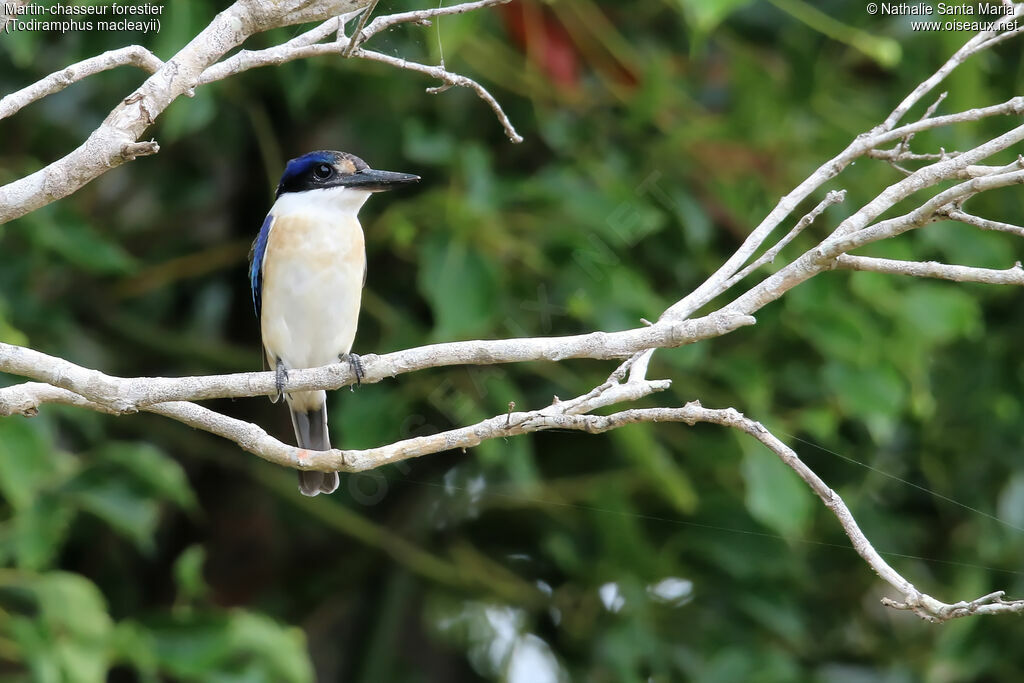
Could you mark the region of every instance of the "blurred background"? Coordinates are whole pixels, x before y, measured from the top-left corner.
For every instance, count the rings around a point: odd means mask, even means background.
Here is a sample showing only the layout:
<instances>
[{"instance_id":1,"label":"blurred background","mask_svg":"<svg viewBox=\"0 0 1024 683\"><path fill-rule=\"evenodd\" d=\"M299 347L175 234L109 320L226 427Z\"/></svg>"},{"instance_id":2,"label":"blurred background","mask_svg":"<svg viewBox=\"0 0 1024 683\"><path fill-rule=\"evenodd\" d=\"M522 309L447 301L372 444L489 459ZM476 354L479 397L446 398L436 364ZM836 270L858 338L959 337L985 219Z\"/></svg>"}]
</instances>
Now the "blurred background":
<instances>
[{"instance_id":1,"label":"blurred background","mask_svg":"<svg viewBox=\"0 0 1024 683\"><path fill-rule=\"evenodd\" d=\"M0 419L0 681L572 681L1007 681L1024 667L1021 620L983 616L936 627L878 604L889 591L852 550L834 518L775 457L752 441L718 426L640 425L601 435L549 433L491 441L469 451L438 454L344 479L338 494L308 499L297 494L293 472L266 463L219 438L149 414L117 417L46 405L37 417ZM329 56L250 71L176 100L151 130L162 152L116 169L74 195L0 227L0 338L121 376L225 373L260 369L259 336L247 282L246 257L286 160L317 147L353 151L377 168L421 174L419 187L374 198L362 211L370 268L355 352L382 353L439 341L620 330L654 317L712 273L783 194L858 134L874 126L966 40L969 33L911 31L911 17L870 16L861 1L745 0L518 0L506 6L379 34L367 47L471 75L497 95L526 141L512 146L485 104L464 88L429 96L430 80L378 64ZM1022 421L1024 302L1014 289L834 271L816 277L760 312L757 325L702 344L657 352L648 377L673 379L673 389L639 404L732 406L766 423L844 497L879 551L921 589L951 603L1001 589L1024 598L1024 471ZM440 430L583 393L608 376L614 362L572 361L425 371L331 395L334 444L359 449ZM133 68L93 76L0 122L0 183L20 178L75 148L144 77ZM159 34L16 33L0 37L0 94L10 92L82 58L137 41L167 60L228 3L181 0L166 5ZM1005 268L1022 256L1014 237L938 223L862 253ZM969 61L947 80L940 114L997 103L1023 92L1024 62L1019 38ZM786 263L901 174L882 162L863 159L827 187L850 193L771 267ZM916 136L915 152L968 149L1016 123L997 119ZM285 408L254 398L208 404L293 440ZM974 213L1019 224L1024 202L1020 189L1007 188L971 201ZM278 45L304 28L259 35L245 47ZM378 13L425 6L412 0L380 3Z\"/></svg>"}]
</instances>

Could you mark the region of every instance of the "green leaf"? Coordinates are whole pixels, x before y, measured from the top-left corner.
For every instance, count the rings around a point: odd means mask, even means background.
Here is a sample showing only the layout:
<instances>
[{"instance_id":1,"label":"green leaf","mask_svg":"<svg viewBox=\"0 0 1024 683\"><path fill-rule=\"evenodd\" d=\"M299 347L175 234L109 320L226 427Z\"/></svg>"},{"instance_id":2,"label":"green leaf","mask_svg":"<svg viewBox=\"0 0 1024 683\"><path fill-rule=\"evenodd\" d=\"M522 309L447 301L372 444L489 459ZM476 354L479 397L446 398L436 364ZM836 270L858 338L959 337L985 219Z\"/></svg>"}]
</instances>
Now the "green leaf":
<instances>
[{"instance_id":1,"label":"green leaf","mask_svg":"<svg viewBox=\"0 0 1024 683\"><path fill-rule=\"evenodd\" d=\"M136 622L128 620L124 620L117 623L111 636L110 643L111 659L117 663L126 663L131 665L139 675L139 680L143 683L158 683L158 661L155 651L154 638L146 627Z\"/></svg>"},{"instance_id":2,"label":"green leaf","mask_svg":"<svg viewBox=\"0 0 1024 683\"><path fill-rule=\"evenodd\" d=\"M38 570L49 568L67 536L75 511L62 499L51 495L36 498L31 506L16 513L11 521L13 548L17 561L17 566L23 569Z\"/></svg>"},{"instance_id":3,"label":"green leaf","mask_svg":"<svg viewBox=\"0 0 1024 683\"><path fill-rule=\"evenodd\" d=\"M412 161L427 164L443 164L449 162L454 156L457 148L454 135L442 129L428 127L416 119L409 119L403 125L403 151L405 156Z\"/></svg>"},{"instance_id":4,"label":"green leaf","mask_svg":"<svg viewBox=\"0 0 1024 683\"><path fill-rule=\"evenodd\" d=\"M67 456L62 457L53 447L46 429L48 423L41 418L30 420L18 418L0 419L0 492L17 511L30 507L41 490L52 486L55 480L62 479L70 468Z\"/></svg>"},{"instance_id":5,"label":"green leaf","mask_svg":"<svg viewBox=\"0 0 1024 683\"><path fill-rule=\"evenodd\" d=\"M0 296L0 342L5 343L24 346L28 346L28 336L13 326L10 320L9 307L6 301Z\"/></svg>"},{"instance_id":6,"label":"green leaf","mask_svg":"<svg viewBox=\"0 0 1024 683\"><path fill-rule=\"evenodd\" d=\"M63 543L74 513L63 497L56 494L78 466L67 453L54 449L48 430L50 423L44 416L29 420L17 417L0 420L0 492L12 508L10 520L5 523L0 543L5 555L14 557L18 568L38 570L48 567Z\"/></svg>"},{"instance_id":7,"label":"green leaf","mask_svg":"<svg viewBox=\"0 0 1024 683\"><path fill-rule=\"evenodd\" d=\"M497 183L492 166L492 161L488 150L478 144L468 143L461 146L459 158L461 168L460 170L465 186L460 199L469 208L483 212L488 210L495 206L495 192Z\"/></svg>"},{"instance_id":8,"label":"green leaf","mask_svg":"<svg viewBox=\"0 0 1024 683\"><path fill-rule=\"evenodd\" d=\"M327 403L330 411L331 434L333 445L340 448L371 448L395 439L419 435L414 429L421 425L417 420L407 423L403 420L397 425L387 416L392 415L412 416L415 412L408 398L395 388L383 384L365 385L357 392L336 392Z\"/></svg>"},{"instance_id":9,"label":"green leaf","mask_svg":"<svg viewBox=\"0 0 1024 683\"><path fill-rule=\"evenodd\" d=\"M20 658L24 661L31 673L31 682L36 683L63 683L63 678L57 661L52 652L52 642L42 624L37 620L21 616L11 616L8 627L10 636L18 646Z\"/></svg>"},{"instance_id":10,"label":"green leaf","mask_svg":"<svg viewBox=\"0 0 1024 683\"><path fill-rule=\"evenodd\" d=\"M751 444L744 438L744 454L741 469L746 486L745 505L755 519L787 538L800 537L811 522L814 507L813 494L795 472L782 462L776 455L759 444Z\"/></svg>"},{"instance_id":11,"label":"green leaf","mask_svg":"<svg viewBox=\"0 0 1024 683\"><path fill-rule=\"evenodd\" d=\"M906 404L907 396L907 389L904 381L898 373L888 365L877 365L866 367L854 367L840 362L829 362L823 372L825 382L844 410L849 416L866 417L878 415L895 416L901 412Z\"/></svg>"},{"instance_id":12,"label":"green leaf","mask_svg":"<svg viewBox=\"0 0 1024 683\"><path fill-rule=\"evenodd\" d=\"M149 552L153 547L153 537L159 517L159 505L145 494L125 481L116 479L95 481L79 480L70 495L82 510L89 512L106 522L116 531L130 540L142 551Z\"/></svg>"},{"instance_id":13,"label":"green leaf","mask_svg":"<svg viewBox=\"0 0 1024 683\"><path fill-rule=\"evenodd\" d=\"M703 35L710 33L715 27L731 14L750 2L750 0L677 0L684 14L692 25L694 32Z\"/></svg>"},{"instance_id":14,"label":"green leaf","mask_svg":"<svg viewBox=\"0 0 1024 683\"><path fill-rule=\"evenodd\" d=\"M215 100L215 93L211 92L209 88L198 89L195 98L180 98L169 106L166 112L160 118L161 124L161 137L170 143L205 128L216 115Z\"/></svg>"},{"instance_id":15,"label":"green leaf","mask_svg":"<svg viewBox=\"0 0 1024 683\"><path fill-rule=\"evenodd\" d=\"M169 623L150 625L150 632L153 638L154 651L159 663L159 668L177 679L192 681L219 669L221 663L232 654L227 617L217 614L204 614L186 618L179 618Z\"/></svg>"},{"instance_id":16,"label":"green leaf","mask_svg":"<svg viewBox=\"0 0 1024 683\"><path fill-rule=\"evenodd\" d=\"M189 547L180 554L174 565L174 575L178 590L178 601L189 603L202 600L208 595L209 589L203 576L203 566L206 556L204 548L198 544Z\"/></svg>"},{"instance_id":17,"label":"green leaf","mask_svg":"<svg viewBox=\"0 0 1024 683\"><path fill-rule=\"evenodd\" d=\"M873 59L881 66L890 68L896 66L901 61L902 51L900 44L894 39L867 32L837 20L831 15L802 0L770 0L773 4L808 26L833 40L848 44Z\"/></svg>"},{"instance_id":18,"label":"green leaf","mask_svg":"<svg viewBox=\"0 0 1024 683\"><path fill-rule=\"evenodd\" d=\"M178 619L168 624L154 625L151 629L161 670L179 679L189 681L257 681L269 683L307 683L314 680L304 635L299 628L281 626L270 618L240 610L224 613L206 613Z\"/></svg>"},{"instance_id":19,"label":"green leaf","mask_svg":"<svg viewBox=\"0 0 1024 683\"><path fill-rule=\"evenodd\" d=\"M809 306L787 303L786 322L796 333L805 338L824 357L856 363L873 363L878 355L878 347L870 342L881 333L879 322L857 307L832 305L828 300Z\"/></svg>"},{"instance_id":20,"label":"green leaf","mask_svg":"<svg viewBox=\"0 0 1024 683\"><path fill-rule=\"evenodd\" d=\"M12 25L12 31L4 33L3 40L0 44L10 56L14 66L20 69L27 69L38 59L39 45L45 33L40 31L26 30L17 30L16 25ZM28 20L33 17L25 16L22 20ZM45 74L45 70L40 76Z\"/></svg>"},{"instance_id":21,"label":"green leaf","mask_svg":"<svg viewBox=\"0 0 1024 683\"><path fill-rule=\"evenodd\" d=\"M935 284L918 284L908 291L902 301L902 308L908 328L915 334L932 343L943 343L957 338L973 335L981 329L980 313L977 302L974 297L960 288Z\"/></svg>"},{"instance_id":22,"label":"green leaf","mask_svg":"<svg viewBox=\"0 0 1024 683\"><path fill-rule=\"evenodd\" d=\"M805 431L819 441L828 441L834 437L838 428L838 421L835 411L822 406L812 406L799 411L796 416L796 422L801 430Z\"/></svg>"},{"instance_id":23,"label":"green leaf","mask_svg":"<svg viewBox=\"0 0 1024 683\"><path fill-rule=\"evenodd\" d=\"M115 466L120 472L129 474L148 491L162 499L172 501L185 510L198 510L198 504L186 475L179 463L151 445L143 443L111 442L104 445L97 453L100 462Z\"/></svg>"},{"instance_id":24,"label":"green leaf","mask_svg":"<svg viewBox=\"0 0 1024 683\"><path fill-rule=\"evenodd\" d=\"M54 661L62 674L61 680L71 683L105 682L108 665L108 640L113 626L103 596L94 584L82 576L63 572L52 572L38 578L32 585L41 612L35 626L45 635L46 642L43 654Z\"/></svg>"},{"instance_id":25,"label":"green leaf","mask_svg":"<svg viewBox=\"0 0 1024 683\"><path fill-rule=\"evenodd\" d=\"M61 214L58 218L54 211L44 208L29 215L24 221L29 238L36 244L60 256L69 263L89 272L101 275L112 275L127 274L135 271L136 261L120 245L97 232L91 225L79 219Z\"/></svg>"},{"instance_id":26,"label":"green leaf","mask_svg":"<svg viewBox=\"0 0 1024 683\"><path fill-rule=\"evenodd\" d=\"M696 489L684 470L675 463L671 455L656 439L654 430L643 426L637 428L614 430L611 434L613 441L633 462L637 469L645 475L649 481L668 503L681 512L689 514L696 509L699 499Z\"/></svg>"},{"instance_id":27,"label":"green leaf","mask_svg":"<svg viewBox=\"0 0 1024 683\"><path fill-rule=\"evenodd\" d=\"M433 338L448 340L471 337L488 329L496 313L497 279L490 265L466 242L435 239L425 244L418 281L420 289L430 304L435 316Z\"/></svg>"},{"instance_id":28,"label":"green leaf","mask_svg":"<svg viewBox=\"0 0 1024 683\"><path fill-rule=\"evenodd\" d=\"M253 657L259 661L268 681L280 681L284 683L305 683L315 680L307 651L305 636L301 629L282 626L270 618L250 612L235 612L231 622L232 644L237 650L252 653Z\"/></svg>"}]
</instances>

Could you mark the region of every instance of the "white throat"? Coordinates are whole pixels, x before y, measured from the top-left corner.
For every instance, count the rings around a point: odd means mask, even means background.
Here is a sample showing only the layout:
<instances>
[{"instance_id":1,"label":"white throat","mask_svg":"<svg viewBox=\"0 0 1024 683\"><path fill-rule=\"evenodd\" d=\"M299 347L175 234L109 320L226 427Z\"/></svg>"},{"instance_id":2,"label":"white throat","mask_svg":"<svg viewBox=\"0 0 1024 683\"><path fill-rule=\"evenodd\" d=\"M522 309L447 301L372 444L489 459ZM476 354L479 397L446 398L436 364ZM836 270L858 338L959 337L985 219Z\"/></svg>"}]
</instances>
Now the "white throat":
<instances>
[{"instance_id":1,"label":"white throat","mask_svg":"<svg viewBox=\"0 0 1024 683\"><path fill-rule=\"evenodd\" d=\"M300 192L292 192L284 194L277 199L270 213L278 217L298 213L321 212L336 212L350 215L355 217L360 209L372 193L365 190L343 187L333 187L308 190Z\"/></svg>"}]
</instances>

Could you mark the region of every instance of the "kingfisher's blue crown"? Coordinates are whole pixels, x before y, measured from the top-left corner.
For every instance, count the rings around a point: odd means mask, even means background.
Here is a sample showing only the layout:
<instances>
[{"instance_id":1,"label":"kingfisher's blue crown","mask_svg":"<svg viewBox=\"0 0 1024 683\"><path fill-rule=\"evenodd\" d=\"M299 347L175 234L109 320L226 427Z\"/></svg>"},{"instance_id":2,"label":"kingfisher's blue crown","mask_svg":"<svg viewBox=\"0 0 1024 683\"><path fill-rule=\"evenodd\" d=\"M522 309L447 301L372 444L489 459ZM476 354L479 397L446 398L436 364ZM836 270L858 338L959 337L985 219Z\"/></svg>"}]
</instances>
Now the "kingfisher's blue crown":
<instances>
[{"instance_id":1,"label":"kingfisher's blue crown","mask_svg":"<svg viewBox=\"0 0 1024 683\"><path fill-rule=\"evenodd\" d=\"M337 184L340 178L352 175L369 168L363 160L349 153L327 150L317 150L291 160L287 164L277 189L277 196L289 192L299 192ZM330 167L330 176L318 170L325 167ZM324 182L330 177L335 181L329 184Z\"/></svg>"},{"instance_id":2,"label":"kingfisher's blue crown","mask_svg":"<svg viewBox=\"0 0 1024 683\"><path fill-rule=\"evenodd\" d=\"M282 176L277 189L277 197L286 193L335 188L351 188L371 192L383 191L399 185L418 181L419 177L411 174L397 173L371 169L362 159L349 153L326 150L318 150L289 161Z\"/></svg>"},{"instance_id":3,"label":"kingfisher's blue crown","mask_svg":"<svg viewBox=\"0 0 1024 683\"><path fill-rule=\"evenodd\" d=\"M329 164L333 164L335 160L331 152L325 151L314 151L297 158L290 160L287 164L279 183L284 184L308 173L314 165L324 163Z\"/></svg>"},{"instance_id":4,"label":"kingfisher's blue crown","mask_svg":"<svg viewBox=\"0 0 1024 683\"><path fill-rule=\"evenodd\" d=\"M289 162L281 176L282 184L295 180L308 173L316 164L327 164L333 167L339 157L344 158L346 157L353 160L357 158L342 152L329 152L325 150L320 150L316 152L311 152ZM366 163L361 160L362 166L366 167Z\"/></svg>"}]
</instances>

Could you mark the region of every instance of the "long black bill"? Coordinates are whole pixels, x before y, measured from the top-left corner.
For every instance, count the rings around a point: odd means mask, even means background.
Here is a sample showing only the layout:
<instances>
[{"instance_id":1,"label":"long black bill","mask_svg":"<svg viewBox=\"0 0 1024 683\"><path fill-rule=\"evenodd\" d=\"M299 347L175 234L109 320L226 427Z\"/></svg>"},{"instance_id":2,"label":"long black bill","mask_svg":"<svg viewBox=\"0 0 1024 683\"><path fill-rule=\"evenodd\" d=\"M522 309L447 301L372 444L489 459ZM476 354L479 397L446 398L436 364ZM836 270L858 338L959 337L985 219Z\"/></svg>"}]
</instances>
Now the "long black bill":
<instances>
[{"instance_id":1,"label":"long black bill","mask_svg":"<svg viewBox=\"0 0 1024 683\"><path fill-rule=\"evenodd\" d=\"M417 182L421 179L418 175L370 169L365 169L352 174L339 177L337 184L347 187L352 187L373 192L390 190L398 186Z\"/></svg>"}]
</instances>

